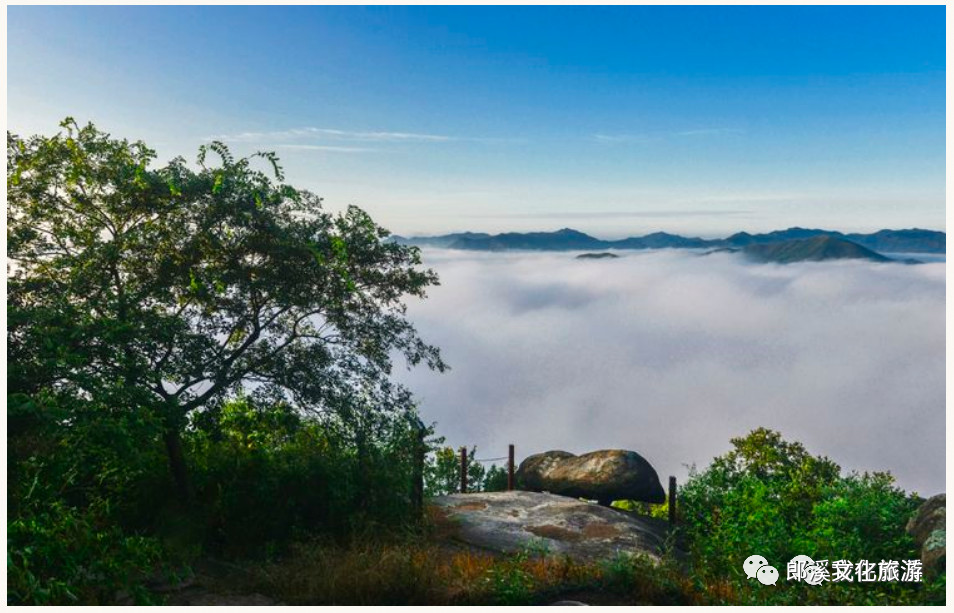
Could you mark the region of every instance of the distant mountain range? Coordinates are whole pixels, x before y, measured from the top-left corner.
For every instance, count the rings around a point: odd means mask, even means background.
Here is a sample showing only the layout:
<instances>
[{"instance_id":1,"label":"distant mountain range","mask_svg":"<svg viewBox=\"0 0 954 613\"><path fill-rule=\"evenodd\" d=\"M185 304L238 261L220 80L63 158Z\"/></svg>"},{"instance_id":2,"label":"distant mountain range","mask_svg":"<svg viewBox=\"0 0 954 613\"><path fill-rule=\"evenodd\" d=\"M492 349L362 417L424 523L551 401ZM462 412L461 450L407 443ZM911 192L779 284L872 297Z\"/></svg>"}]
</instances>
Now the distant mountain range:
<instances>
[{"instance_id":1,"label":"distant mountain range","mask_svg":"<svg viewBox=\"0 0 954 613\"><path fill-rule=\"evenodd\" d=\"M740 253L750 259L758 262L787 264L797 262L812 262L843 259L861 259L878 262L899 262L907 264L923 263L919 260L908 258L890 258L850 241L826 235L818 235L810 238L785 240L769 243L752 243L742 247L721 247L703 252L702 255L709 255L715 253ZM609 251L586 252L576 256L576 259L593 259L620 258L613 252Z\"/></svg>"},{"instance_id":2,"label":"distant mountain range","mask_svg":"<svg viewBox=\"0 0 954 613\"><path fill-rule=\"evenodd\" d=\"M855 250L841 243L853 244L880 257L879 253L946 253L946 233L922 229L884 230L869 234L847 234L835 231L796 227L762 234L737 233L722 239L706 239L695 237L687 237L661 232L618 240L602 240L572 229L567 228L553 232L541 232L492 234L467 232L427 237L408 237L394 236L390 239L400 243L442 248L487 251L521 250L552 251L623 249L699 248L746 250L754 257L774 253L780 258L782 251L753 247L819 238L837 239L837 242L823 241L789 247L798 251L806 249L827 253L849 253ZM847 257L868 257L863 255Z\"/></svg>"}]
</instances>

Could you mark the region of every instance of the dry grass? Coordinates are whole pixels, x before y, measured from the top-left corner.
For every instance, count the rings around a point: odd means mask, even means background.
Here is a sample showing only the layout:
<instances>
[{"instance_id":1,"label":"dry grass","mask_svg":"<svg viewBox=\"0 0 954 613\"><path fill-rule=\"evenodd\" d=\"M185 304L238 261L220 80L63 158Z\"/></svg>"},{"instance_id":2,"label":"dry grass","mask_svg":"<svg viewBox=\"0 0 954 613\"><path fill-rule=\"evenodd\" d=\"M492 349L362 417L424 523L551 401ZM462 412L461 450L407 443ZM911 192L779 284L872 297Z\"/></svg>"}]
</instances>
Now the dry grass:
<instances>
[{"instance_id":1,"label":"dry grass","mask_svg":"<svg viewBox=\"0 0 954 613\"><path fill-rule=\"evenodd\" d=\"M535 604L551 602L568 596L607 604L694 603L700 600L692 594L692 585L673 569L635 560L619 560L612 563L578 562L565 557L530 555L498 556L474 550L458 548L432 540L418 539L400 543L355 545L346 548L322 543L301 544L282 560L252 569L253 579L248 588L289 604L395 605L480 604Z\"/></svg>"},{"instance_id":2,"label":"dry grass","mask_svg":"<svg viewBox=\"0 0 954 613\"><path fill-rule=\"evenodd\" d=\"M657 565L643 558L622 558L608 562L577 561L570 558L529 552L505 556L454 544L458 524L448 518L444 509L430 507L426 534L408 535L384 541L378 535L360 540L348 546L320 541L299 544L280 560L266 564L250 566L251 579L243 589L261 593L287 604L392 605L517 604L543 604L568 597L601 604L624 604L697 603L701 600L682 570L673 563Z\"/></svg>"}]
</instances>

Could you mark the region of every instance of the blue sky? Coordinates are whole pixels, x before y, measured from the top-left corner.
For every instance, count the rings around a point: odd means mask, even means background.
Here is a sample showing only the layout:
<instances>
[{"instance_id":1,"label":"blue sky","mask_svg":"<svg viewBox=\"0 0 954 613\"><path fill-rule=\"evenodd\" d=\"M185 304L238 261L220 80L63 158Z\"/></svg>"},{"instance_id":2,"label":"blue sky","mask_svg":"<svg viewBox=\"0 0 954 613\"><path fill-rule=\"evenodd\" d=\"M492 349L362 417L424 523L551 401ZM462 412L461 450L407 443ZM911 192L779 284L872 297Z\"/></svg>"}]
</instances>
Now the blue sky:
<instances>
[{"instance_id":1,"label":"blue sky","mask_svg":"<svg viewBox=\"0 0 954 613\"><path fill-rule=\"evenodd\" d=\"M199 144L220 137L240 155L262 149L278 151L292 183L322 195L332 210L357 203L394 231L407 234L465 230L548 230L568 226L608 237L662 230L711 236L740 230L761 231L796 225L861 231L910 227L945 228L945 7L330 8L172 7L8 7L8 123L20 134L51 133L65 115L91 121L115 135L146 140L165 159L180 154L192 159Z\"/></svg>"}]
</instances>

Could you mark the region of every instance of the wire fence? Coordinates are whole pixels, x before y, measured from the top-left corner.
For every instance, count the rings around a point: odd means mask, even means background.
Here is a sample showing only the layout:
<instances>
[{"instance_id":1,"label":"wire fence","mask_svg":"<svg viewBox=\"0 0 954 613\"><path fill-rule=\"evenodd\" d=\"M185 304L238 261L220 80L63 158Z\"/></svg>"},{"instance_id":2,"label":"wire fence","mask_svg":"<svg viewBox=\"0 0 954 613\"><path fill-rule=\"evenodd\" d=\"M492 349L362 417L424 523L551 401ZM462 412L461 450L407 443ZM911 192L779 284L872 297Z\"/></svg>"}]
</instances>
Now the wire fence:
<instances>
[{"instance_id":1,"label":"wire fence","mask_svg":"<svg viewBox=\"0 0 954 613\"><path fill-rule=\"evenodd\" d=\"M468 460L474 462L480 462L482 463L487 462L491 462L507 460L509 456L500 456L502 457L490 458L483 458L479 459L477 458L472 458Z\"/></svg>"},{"instance_id":2,"label":"wire fence","mask_svg":"<svg viewBox=\"0 0 954 613\"><path fill-rule=\"evenodd\" d=\"M473 458L468 456L466 447L460 447L460 466L459 470L460 482L460 493L467 493L468 489L468 464L475 462L481 463L506 461L507 473L507 490L511 491L516 488L515 479L515 445L509 444L508 455L488 458ZM414 485L412 494L415 505L423 509L423 478L425 458L427 448L425 442L425 432L422 427L417 447L417 457L415 463ZM675 476L669 476L668 494L666 498L668 509L668 517L670 526L675 526L677 519L676 507L677 501L677 485Z\"/></svg>"}]
</instances>

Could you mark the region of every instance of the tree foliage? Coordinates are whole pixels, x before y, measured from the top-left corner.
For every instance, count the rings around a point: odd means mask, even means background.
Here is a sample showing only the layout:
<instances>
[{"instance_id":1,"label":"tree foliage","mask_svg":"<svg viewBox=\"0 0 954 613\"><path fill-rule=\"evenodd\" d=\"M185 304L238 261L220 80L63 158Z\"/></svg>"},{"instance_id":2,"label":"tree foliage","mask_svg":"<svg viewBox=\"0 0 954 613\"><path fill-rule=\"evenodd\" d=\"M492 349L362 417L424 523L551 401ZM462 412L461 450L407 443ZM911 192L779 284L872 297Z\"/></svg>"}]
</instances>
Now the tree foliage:
<instances>
[{"instance_id":1,"label":"tree foliage","mask_svg":"<svg viewBox=\"0 0 954 613\"><path fill-rule=\"evenodd\" d=\"M356 206L336 215L324 210L317 195L286 185L274 154L264 153L237 160L221 142L201 147L196 170L180 158L154 168L155 152L140 142L113 139L90 124L82 127L68 118L56 136L23 138L8 133L8 348L10 393L31 397L40 393L89 402L106 411L145 411L160 418L176 477L184 482L180 435L194 411L208 410L240 392L263 403L288 405L321 417L329 427L343 429L358 442L393 419L406 419L414 412L409 392L389 380L394 355L440 370L446 368L437 349L423 342L405 317L405 297L420 297L438 280L433 272L421 269L418 250L385 240L389 234Z\"/></svg>"},{"instance_id":2,"label":"tree foliage","mask_svg":"<svg viewBox=\"0 0 954 613\"><path fill-rule=\"evenodd\" d=\"M681 525L692 551L695 571L706 577L730 577L747 586L741 563L751 554L763 555L784 574L787 562L797 555L806 555L816 560L906 560L920 557L910 536L905 533L905 526L920 501L896 487L892 476L886 473L842 474L839 466L826 457L813 456L799 443L785 441L778 432L759 427L744 437L732 439L733 450L715 459L705 471L693 473L679 492ZM870 597L879 603L917 596L901 595L900 588L886 584L877 597L862 592L848 594L855 586L827 585L829 593L821 594L822 587L814 590L820 601L852 602ZM785 595L796 600L812 595L799 592ZM876 588L862 585L866 593Z\"/></svg>"},{"instance_id":3,"label":"tree foliage","mask_svg":"<svg viewBox=\"0 0 954 613\"><path fill-rule=\"evenodd\" d=\"M425 495L430 496L446 495L460 492L460 451L442 444L445 439L439 438L431 441L431 449L427 456L424 469L425 485ZM505 491L507 484L507 471L494 464L486 467L480 462L475 460L477 451L476 445L467 450L467 480L468 492Z\"/></svg>"},{"instance_id":4,"label":"tree foliage","mask_svg":"<svg viewBox=\"0 0 954 613\"><path fill-rule=\"evenodd\" d=\"M8 347L8 602L33 604L110 603L119 591L150 599L138 586L166 563L181 563L202 551L258 556L304 534L344 535L379 524L402 527L412 518L412 445L418 440L420 424L410 392L389 379L396 360L445 370L438 350L422 341L405 316L405 299L423 297L437 276L422 267L418 250L387 241L388 233L356 206L336 214L323 209L319 197L286 184L275 156L265 152L237 160L221 142L202 147L193 166L180 157L158 167L155 152L140 142L130 143L67 119L54 137L7 135Z\"/></svg>"}]
</instances>

